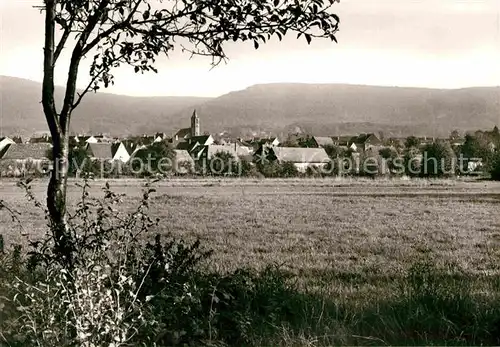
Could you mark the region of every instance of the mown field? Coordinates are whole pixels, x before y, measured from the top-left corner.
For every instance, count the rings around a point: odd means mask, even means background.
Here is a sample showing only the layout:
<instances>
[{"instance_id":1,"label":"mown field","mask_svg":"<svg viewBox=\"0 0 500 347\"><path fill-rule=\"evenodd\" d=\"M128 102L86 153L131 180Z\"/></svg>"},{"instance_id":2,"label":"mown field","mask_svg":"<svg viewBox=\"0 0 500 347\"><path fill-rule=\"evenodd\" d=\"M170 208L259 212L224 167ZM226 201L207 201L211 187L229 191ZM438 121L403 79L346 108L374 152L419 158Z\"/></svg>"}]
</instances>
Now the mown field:
<instances>
[{"instance_id":1,"label":"mown field","mask_svg":"<svg viewBox=\"0 0 500 347\"><path fill-rule=\"evenodd\" d=\"M261 267L274 262L303 275L332 271L341 272L396 273L422 255L431 257L440 263L453 261L471 273L496 270L499 262L500 224L500 184L491 182L436 181L304 180L177 180L156 182L150 214L161 219L158 232L169 233L190 240L200 238L205 246L215 251L212 266L224 270L242 266ZM16 181L0 181L0 196L12 209L19 211L23 229L33 237L43 232L45 224L42 213L25 198L23 190L15 185ZM110 181L112 191L124 195L121 210L133 210L140 198L143 181L125 181ZM0 214L0 233L4 235L7 244L24 242L18 227L3 210ZM43 203L47 181L32 182L34 193ZM95 197L101 197L105 181L93 181L90 194ZM73 206L79 198L80 190L74 181L70 181L70 201Z\"/></svg>"},{"instance_id":2,"label":"mown field","mask_svg":"<svg viewBox=\"0 0 500 347\"><path fill-rule=\"evenodd\" d=\"M160 218L158 229L150 233L170 234L188 241L201 240L203 247L215 251L207 266L214 272L228 273L243 267L261 270L268 265L278 265L283 273L293 273L294 286L289 291L280 292L272 283L281 283L278 276L256 291L262 296L252 297L257 312L264 312L248 332L249 345L306 346L355 345L482 345L500 344L500 183L482 181L422 180L306 180L296 179L258 180L176 179L156 183L150 210L151 216ZM11 210L19 211L20 227L5 210L0 210L0 231L8 245L27 242L23 234L35 239L45 231L43 214L28 201L15 181L0 181L0 197ZM134 209L141 199L143 180L109 181L112 191L123 195L121 203L115 207L126 213ZM44 200L47 181L33 181L33 192L40 201ZM74 207L81 194L76 181L70 181L69 204ZM102 198L105 181L95 181L91 183L90 196ZM263 334L270 329L271 335Z\"/></svg>"}]
</instances>

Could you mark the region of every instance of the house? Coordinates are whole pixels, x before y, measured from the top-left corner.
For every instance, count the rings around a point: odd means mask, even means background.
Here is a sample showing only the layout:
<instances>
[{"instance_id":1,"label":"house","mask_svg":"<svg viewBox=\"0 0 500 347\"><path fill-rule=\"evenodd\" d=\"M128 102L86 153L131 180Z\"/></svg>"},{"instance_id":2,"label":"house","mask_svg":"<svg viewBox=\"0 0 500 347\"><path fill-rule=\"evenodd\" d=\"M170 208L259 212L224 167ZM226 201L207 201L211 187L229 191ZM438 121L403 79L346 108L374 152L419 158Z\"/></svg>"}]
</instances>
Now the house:
<instances>
[{"instance_id":1,"label":"house","mask_svg":"<svg viewBox=\"0 0 500 347\"><path fill-rule=\"evenodd\" d=\"M204 160L213 158L217 153L227 153L232 155L235 160L239 160L240 157L248 157L249 155L248 149L246 147L242 147L235 144L233 145L219 145L209 144L211 145L199 146L194 148L190 154L196 160Z\"/></svg>"},{"instance_id":2,"label":"house","mask_svg":"<svg viewBox=\"0 0 500 347\"><path fill-rule=\"evenodd\" d=\"M4 150L8 145L15 144L15 141L12 139L8 137L0 137L0 159L2 156L2 154Z\"/></svg>"},{"instance_id":3,"label":"house","mask_svg":"<svg viewBox=\"0 0 500 347\"><path fill-rule=\"evenodd\" d=\"M280 143L279 139L276 137L272 137L267 139L263 139L259 142L262 144L266 145L270 147L275 147L279 145Z\"/></svg>"},{"instance_id":4,"label":"house","mask_svg":"<svg viewBox=\"0 0 500 347\"><path fill-rule=\"evenodd\" d=\"M154 143L160 142L168 140L168 136L165 133L159 132L155 134L153 140Z\"/></svg>"},{"instance_id":5,"label":"house","mask_svg":"<svg viewBox=\"0 0 500 347\"><path fill-rule=\"evenodd\" d=\"M130 153L146 147L154 143L162 142L163 137L160 132L152 136L145 134L141 136L132 136L120 141L124 144L129 153Z\"/></svg>"},{"instance_id":6,"label":"house","mask_svg":"<svg viewBox=\"0 0 500 347\"><path fill-rule=\"evenodd\" d=\"M329 146L333 146L335 145L333 139L330 137L323 137L313 136L313 143L314 143L316 148L324 148Z\"/></svg>"},{"instance_id":7,"label":"house","mask_svg":"<svg viewBox=\"0 0 500 347\"><path fill-rule=\"evenodd\" d=\"M187 140L191 135L191 129L190 127L188 128L183 128L177 131L173 137L174 141L180 141Z\"/></svg>"},{"instance_id":8,"label":"house","mask_svg":"<svg viewBox=\"0 0 500 347\"><path fill-rule=\"evenodd\" d=\"M396 137L392 137L388 139L388 145L391 146L392 146L397 149L398 148L404 148L405 146L406 138Z\"/></svg>"},{"instance_id":9,"label":"house","mask_svg":"<svg viewBox=\"0 0 500 347\"><path fill-rule=\"evenodd\" d=\"M37 143L52 143L52 139L50 135L46 133L35 133L28 141L28 143L34 144Z\"/></svg>"},{"instance_id":10,"label":"house","mask_svg":"<svg viewBox=\"0 0 500 347\"><path fill-rule=\"evenodd\" d=\"M51 143L45 143L41 142L37 143L18 144L16 143L7 145L0 160L0 176L21 176L27 174L45 174L50 170L51 162L49 158L52 147Z\"/></svg>"},{"instance_id":11,"label":"house","mask_svg":"<svg viewBox=\"0 0 500 347\"><path fill-rule=\"evenodd\" d=\"M428 145L433 143L437 140L435 139L437 138L424 136L422 137L416 137L420 145L420 147Z\"/></svg>"},{"instance_id":12,"label":"house","mask_svg":"<svg viewBox=\"0 0 500 347\"><path fill-rule=\"evenodd\" d=\"M274 161L280 164L287 162L292 162L299 172L305 172L308 167L323 167L331 161L326 152L323 148L311 148L289 147L266 147L262 146L260 150L253 155L257 163L258 162L264 163L267 161L273 162Z\"/></svg>"},{"instance_id":13,"label":"house","mask_svg":"<svg viewBox=\"0 0 500 347\"><path fill-rule=\"evenodd\" d=\"M246 142L245 145L247 146L251 146L254 152L256 151L263 146L270 147L275 147L279 145L280 143L279 139L276 137L272 137L270 138L255 138Z\"/></svg>"},{"instance_id":14,"label":"house","mask_svg":"<svg viewBox=\"0 0 500 347\"><path fill-rule=\"evenodd\" d=\"M129 161L131 157L126 148L124 144L120 142L113 143L87 143L87 150L90 156L94 160L121 161L125 163Z\"/></svg>"},{"instance_id":15,"label":"house","mask_svg":"<svg viewBox=\"0 0 500 347\"><path fill-rule=\"evenodd\" d=\"M10 145L4 150L4 154L1 159L4 160L49 160L50 152L52 148L52 144L48 143L35 143L19 144L15 143Z\"/></svg>"},{"instance_id":16,"label":"house","mask_svg":"<svg viewBox=\"0 0 500 347\"><path fill-rule=\"evenodd\" d=\"M355 137L351 138L349 145L349 147L355 151L365 151L372 150L376 151L382 147L383 145L382 141L373 133L367 134L361 134ZM351 146L354 144L356 146Z\"/></svg>"},{"instance_id":17,"label":"house","mask_svg":"<svg viewBox=\"0 0 500 347\"><path fill-rule=\"evenodd\" d=\"M96 143L108 143L113 142L116 140L114 138L108 135L104 134L100 134L96 135L78 135L74 137L74 141L81 144Z\"/></svg>"},{"instance_id":18,"label":"house","mask_svg":"<svg viewBox=\"0 0 500 347\"><path fill-rule=\"evenodd\" d=\"M462 146L465 142L465 138L454 138L449 140L451 146L456 148Z\"/></svg>"},{"instance_id":19,"label":"house","mask_svg":"<svg viewBox=\"0 0 500 347\"><path fill-rule=\"evenodd\" d=\"M467 165L467 173L470 174L480 174L483 167L483 163L481 158L472 158L468 160Z\"/></svg>"},{"instance_id":20,"label":"house","mask_svg":"<svg viewBox=\"0 0 500 347\"><path fill-rule=\"evenodd\" d=\"M197 136L188 138L186 141L180 142L175 146L176 149L189 151L187 152L191 154L196 149L203 148L201 147L209 146L214 144L215 140L211 135L200 135L202 136Z\"/></svg>"},{"instance_id":21,"label":"house","mask_svg":"<svg viewBox=\"0 0 500 347\"><path fill-rule=\"evenodd\" d=\"M216 144L226 146L232 146L239 149L238 150L243 153L245 153L245 155L252 155L254 150L252 146L244 142L239 139L233 140L235 139L231 139L226 141L225 140L213 143Z\"/></svg>"},{"instance_id":22,"label":"house","mask_svg":"<svg viewBox=\"0 0 500 347\"><path fill-rule=\"evenodd\" d=\"M332 141L335 146L346 147L346 149L349 145L350 140L355 136L334 136L330 138L332 139Z\"/></svg>"},{"instance_id":23,"label":"house","mask_svg":"<svg viewBox=\"0 0 500 347\"><path fill-rule=\"evenodd\" d=\"M200 119L197 114L196 110L194 110L192 115L191 118L191 125L190 127L181 129L176 132L173 137L173 142L178 143L176 142L188 140L187 139L199 136L201 135Z\"/></svg>"},{"instance_id":24,"label":"house","mask_svg":"<svg viewBox=\"0 0 500 347\"><path fill-rule=\"evenodd\" d=\"M97 143L100 141L94 136L85 136L80 140L83 142L88 144L91 143Z\"/></svg>"}]
</instances>

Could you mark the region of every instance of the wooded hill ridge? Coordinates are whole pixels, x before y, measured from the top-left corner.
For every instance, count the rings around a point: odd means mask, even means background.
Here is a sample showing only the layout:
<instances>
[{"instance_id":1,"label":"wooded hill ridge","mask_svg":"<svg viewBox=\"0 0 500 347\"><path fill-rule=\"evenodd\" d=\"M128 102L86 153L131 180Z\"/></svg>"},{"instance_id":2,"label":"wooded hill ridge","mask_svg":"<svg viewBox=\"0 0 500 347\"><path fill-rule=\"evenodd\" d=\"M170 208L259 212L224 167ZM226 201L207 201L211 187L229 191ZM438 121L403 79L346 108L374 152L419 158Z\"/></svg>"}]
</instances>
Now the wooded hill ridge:
<instances>
[{"instance_id":1,"label":"wooded hill ridge","mask_svg":"<svg viewBox=\"0 0 500 347\"><path fill-rule=\"evenodd\" d=\"M236 136L247 136L260 131L281 134L300 131L319 136L328 136L372 132L382 132L387 136L446 136L454 129L462 131L491 128L500 124L500 87L479 87L459 89L436 89L330 84L277 83L255 85L243 90L231 92L216 98L198 97L137 97L118 95L101 92L88 94L76 110L72 119L72 131L79 133L107 133L118 136L160 132L172 133L189 125L189 118L195 108L200 118L203 132L216 133L227 131ZM47 129L41 105L41 83L13 77L0 76L0 111L2 115L2 130L4 135L15 134L27 135ZM62 96L62 88L57 87L57 95Z\"/></svg>"}]
</instances>

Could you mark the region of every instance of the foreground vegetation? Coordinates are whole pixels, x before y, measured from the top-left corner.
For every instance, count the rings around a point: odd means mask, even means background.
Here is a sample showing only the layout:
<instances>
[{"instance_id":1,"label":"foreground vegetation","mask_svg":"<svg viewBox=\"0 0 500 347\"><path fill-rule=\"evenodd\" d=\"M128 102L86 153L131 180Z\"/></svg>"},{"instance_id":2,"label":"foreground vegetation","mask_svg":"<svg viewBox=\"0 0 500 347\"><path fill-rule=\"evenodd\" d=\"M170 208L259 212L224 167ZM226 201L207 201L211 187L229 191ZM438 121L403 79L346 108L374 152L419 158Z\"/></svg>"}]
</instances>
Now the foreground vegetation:
<instances>
[{"instance_id":1,"label":"foreground vegetation","mask_svg":"<svg viewBox=\"0 0 500 347\"><path fill-rule=\"evenodd\" d=\"M93 214L83 218L93 227L101 225L110 244L117 246L105 248L115 257L95 257L96 252L82 252L83 265L80 270L76 288L61 289L67 282L56 266L33 266L33 260L23 251L1 255L0 293L2 310L0 340L8 345L53 345L55 340L64 345L91 345L92 339L118 338L115 345L251 345L316 346L336 344L361 345L459 345L498 344L500 313L498 259L495 250L498 239L497 195L500 185L494 183L446 181L391 181L211 180L158 182L157 192L148 197L147 209L142 205L144 198L135 181L111 183L111 188L102 190L103 182L92 183L87 189L89 196L107 197L103 205L92 205ZM24 231L32 229L31 238L42 238L44 214L27 204L21 190L4 181L0 190L6 205L19 212ZM6 211L1 210L3 230L8 248L23 241ZM75 327L60 294L66 293L74 313L86 323ZM72 188L71 199L75 211L83 211L78 189ZM141 229L147 227L140 240L129 240L128 231ZM81 331L83 326L86 336L68 340L74 329ZM36 182L31 197L41 196L43 189ZM125 253L129 262L109 261ZM100 273L96 264L111 268ZM136 213L138 204L144 208L140 216ZM47 258L47 254L39 248L36 253ZM103 215L107 207L116 212ZM125 251L135 249L134 257ZM155 241L157 231L163 235Z\"/></svg>"}]
</instances>

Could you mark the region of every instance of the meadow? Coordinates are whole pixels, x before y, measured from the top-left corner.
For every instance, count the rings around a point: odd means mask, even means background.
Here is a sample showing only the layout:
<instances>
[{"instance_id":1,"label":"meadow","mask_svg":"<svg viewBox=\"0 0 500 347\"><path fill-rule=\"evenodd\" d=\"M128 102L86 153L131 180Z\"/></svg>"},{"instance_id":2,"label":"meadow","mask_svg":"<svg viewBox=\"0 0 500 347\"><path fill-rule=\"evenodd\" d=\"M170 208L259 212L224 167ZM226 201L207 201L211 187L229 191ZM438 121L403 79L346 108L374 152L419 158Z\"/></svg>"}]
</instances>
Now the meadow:
<instances>
[{"instance_id":1,"label":"meadow","mask_svg":"<svg viewBox=\"0 0 500 347\"><path fill-rule=\"evenodd\" d=\"M214 250L213 266L224 271L243 266L261 268L269 264L279 264L286 268L305 275L327 271L347 272L396 273L424 254L439 263L454 262L470 273L496 270L499 258L500 226L500 183L483 181L421 180L349 180L315 179L220 180L214 179L196 180L176 179L156 183L151 205L151 216L160 218L159 229L151 232L167 233L190 240L200 239L204 246ZM21 230L4 210L0 215L0 234L4 235L7 244L24 242L23 232L35 238L46 230L42 212L34 207L14 181L0 181L0 196L12 210L20 211ZM123 195L122 211L132 210L140 199L144 180L110 180L110 186L114 192ZM33 181L32 186L36 197L43 203L47 181ZM74 205L82 192L75 181L70 181L69 205ZM91 182L90 196L101 197L105 181L98 180Z\"/></svg>"},{"instance_id":2,"label":"meadow","mask_svg":"<svg viewBox=\"0 0 500 347\"><path fill-rule=\"evenodd\" d=\"M286 345L365 344L469 344L496 341L494 327L500 323L500 309L488 310L500 300L500 182L452 180L286 179L173 179L155 183L156 192L152 195L150 214L160 220L157 232L192 241L200 238L202 247L213 250L214 254L206 265L212 271L227 273L243 267L261 270L274 264L283 271L293 274L297 285L308 295L319 295L321 301L305 301L300 324L307 327L300 339L283 334L273 343ZM20 212L21 229L5 211L0 211L0 231L8 245L26 242L23 233L34 239L46 230L42 212L33 207L15 181L0 181L0 198L12 209ZM131 212L141 199L143 180L108 180L112 191L123 195L119 209ZM422 281L409 278L407 274L422 270L414 265L426 262L442 270L452 277L431 274L424 286ZM74 206L82 192L73 179L69 184L69 203ZM40 180L32 183L35 196L43 202L47 181ZM102 197L103 179L91 182L90 196ZM340 316L341 307L348 307L349 314Z\"/></svg>"}]
</instances>

